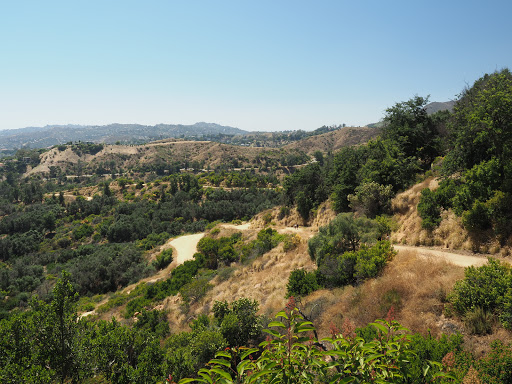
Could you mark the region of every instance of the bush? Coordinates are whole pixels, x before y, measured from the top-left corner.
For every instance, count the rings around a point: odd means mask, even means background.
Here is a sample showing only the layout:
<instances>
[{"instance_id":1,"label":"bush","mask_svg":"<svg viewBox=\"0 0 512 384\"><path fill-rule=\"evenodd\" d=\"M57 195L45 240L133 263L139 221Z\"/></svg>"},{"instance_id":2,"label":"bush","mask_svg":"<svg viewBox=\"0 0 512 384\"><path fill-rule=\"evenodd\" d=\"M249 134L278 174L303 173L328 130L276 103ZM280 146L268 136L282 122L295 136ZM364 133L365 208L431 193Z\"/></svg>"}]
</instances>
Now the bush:
<instances>
[{"instance_id":1,"label":"bush","mask_svg":"<svg viewBox=\"0 0 512 384\"><path fill-rule=\"evenodd\" d=\"M315 272L307 272L303 269L296 269L291 272L287 286L287 290L286 297L294 296L295 297L299 297L306 296L320 288L319 284L317 283L316 276Z\"/></svg>"},{"instance_id":2,"label":"bush","mask_svg":"<svg viewBox=\"0 0 512 384\"><path fill-rule=\"evenodd\" d=\"M493 323L488 318L493 315L497 316L504 327L510 328L512 315L512 271L510 266L490 257L487 264L480 267L466 267L464 279L456 282L453 291L449 296L450 301L457 314L466 318L468 326L478 334L487 332L487 324Z\"/></svg>"},{"instance_id":3,"label":"bush","mask_svg":"<svg viewBox=\"0 0 512 384\"><path fill-rule=\"evenodd\" d=\"M358 284L368 278L376 277L393 257L396 253L393 249L389 241L380 241L372 247L364 245L357 251L353 252L346 252L336 257L331 255L325 258L323 263L320 264L316 272L317 280L321 285L329 287L340 286L344 286L350 284Z\"/></svg>"},{"instance_id":4,"label":"bush","mask_svg":"<svg viewBox=\"0 0 512 384\"><path fill-rule=\"evenodd\" d=\"M74 239L78 241L84 238L91 236L94 232L94 230L90 225L86 224L82 224L82 225L78 227L73 230L73 235Z\"/></svg>"},{"instance_id":5,"label":"bush","mask_svg":"<svg viewBox=\"0 0 512 384\"><path fill-rule=\"evenodd\" d=\"M158 270L164 269L165 268L170 264L171 264L173 260L173 255L172 257L173 252L172 247L161 252L152 263L153 267Z\"/></svg>"},{"instance_id":6,"label":"bush","mask_svg":"<svg viewBox=\"0 0 512 384\"><path fill-rule=\"evenodd\" d=\"M422 190L419 202L417 208L419 215L422 219L422 227L430 231L438 227L441 221L441 215L440 217L441 210L436 197L436 193L432 191L428 188Z\"/></svg>"},{"instance_id":7,"label":"bush","mask_svg":"<svg viewBox=\"0 0 512 384\"><path fill-rule=\"evenodd\" d=\"M512 383L512 349L510 345L507 345L500 340L496 340L491 343L491 352L477 362L476 366L482 383L491 384L508 383Z\"/></svg>"},{"instance_id":8,"label":"bush","mask_svg":"<svg viewBox=\"0 0 512 384\"><path fill-rule=\"evenodd\" d=\"M209 282L209 278L205 276L201 276L194 279L190 282L184 285L179 291L181 295L183 300L186 304L190 304L195 302L199 300L205 296L208 290L212 288L212 286Z\"/></svg>"},{"instance_id":9,"label":"bush","mask_svg":"<svg viewBox=\"0 0 512 384\"><path fill-rule=\"evenodd\" d=\"M374 218L376 215L389 212L391 204L391 199L394 194L391 184L385 186L372 181L370 182L364 183L355 188L354 194L351 194L347 197L353 210L362 212L364 214L369 217Z\"/></svg>"},{"instance_id":10,"label":"bush","mask_svg":"<svg viewBox=\"0 0 512 384\"><path fill-rule=\"evenodd\" d=\"M456 312L460 315L464 315L469 311L479 307L486 311L493 312L502 308L503 300L508 290L511 286L511 269L508 265L490 257L487 264L480 267L476 267L470 266L465 269L465 278L456 282L453 291L450 295L450 300Z\"/></svg>"},{"instance_id":11,"label":"bush","mask_svg":"<svg viewBox=\"0 0 512 384\"><path fill-rule=\"evenodd\" d=\"M328 255L334 257L348 251L356 251L362 243L372 244L376 242L379 236L379 226L376 222L365 217L356 217L351 213L341 213L326 226L321 227L317 235L310 239L308 243L308 250L312 259L316 261L317 265L321 265L324 258Z\"/></svg>"},{"instance_id":12,"label":"bush","mask_svg":"<svg viewBox=\"0 0 512 384\"><path fill-rule=\"evenodd\" d=\"M464 323L467 330L470 334L485 335L491 333L492 329L493 317L491 312L486 311L480 307L475 307L473 310L467 311L464 317Z\"/></svg>"}]
</instances>

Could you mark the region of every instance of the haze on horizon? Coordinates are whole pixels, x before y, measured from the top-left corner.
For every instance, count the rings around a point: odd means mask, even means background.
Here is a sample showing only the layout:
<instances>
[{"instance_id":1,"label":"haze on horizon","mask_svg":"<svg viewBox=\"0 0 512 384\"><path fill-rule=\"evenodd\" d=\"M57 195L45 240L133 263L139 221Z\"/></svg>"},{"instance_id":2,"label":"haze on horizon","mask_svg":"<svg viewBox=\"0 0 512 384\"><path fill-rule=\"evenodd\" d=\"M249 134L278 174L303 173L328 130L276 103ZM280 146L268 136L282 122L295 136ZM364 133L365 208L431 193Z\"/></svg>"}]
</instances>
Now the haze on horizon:
<instances>
[{"instance_id":1,"label":"haze on horizon","mask_svg":"<svg viewBox=\"0 0 512 384\"><path fill-rule=\"evenodd\" d=\"M430 101L454 100L462 89L483 75L512 65L509 19L512 3L502 0L483 3L475 1L427 2L396 1L386 3L374 0L362 2L337 0L240 2L221 0L214 2L203 0L184 2L157 0L145 2L115 0L78 2L34 1L2 3L0 30L0 112L0 130L58 124L102 125L111 123L156 124L192 124L202 121L227 125L250 131L307 130L334 124L361 125L379 121L387 108L416 94L430 97Z\"/></svg>"}]
</instances>

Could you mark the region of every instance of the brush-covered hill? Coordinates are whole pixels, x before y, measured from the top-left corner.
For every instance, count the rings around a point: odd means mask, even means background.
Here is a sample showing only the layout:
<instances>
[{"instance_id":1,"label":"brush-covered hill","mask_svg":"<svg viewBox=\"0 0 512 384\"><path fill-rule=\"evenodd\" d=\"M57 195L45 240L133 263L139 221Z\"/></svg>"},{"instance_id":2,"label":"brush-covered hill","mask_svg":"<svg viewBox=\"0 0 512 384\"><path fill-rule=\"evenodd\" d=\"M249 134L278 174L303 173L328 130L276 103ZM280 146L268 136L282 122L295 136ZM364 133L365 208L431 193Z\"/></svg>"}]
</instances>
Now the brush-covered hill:
<instances>
[{"instance_id":1,"label":"brush-covered hill","mask_svg":"<svg viewBox=\"0 0 512 384\"><path fill-rule=\"evenodd\" d=\"M39 164L28 170L26 176L41 174L53 177L60 175L79 175L123 173L128 170L138 172L154 171L160 174L170 173L184 169L204 170L250 168L268 169L306 164L309 160L309 155L316 151L331 152L341 148L365 143L378 134L378 130L362 127L345 127L323 134L311 136L280 148L225 144L212 141L188 141L180 139L166 139L139 145L98 144L82 142L56 146L41 154Z\"/></svg>"},{"instance_id":2,"label":"brush-covered hill","mask_svg":"<svg viewBox=\"0 0 512 384\"><path fill-rule=\"evenodd\" d=\"M297 150L302 151L308 154L312 154L316 151L321 151L325 153L330 152L334 152L344 147L357 145L365 143L379 135L379 129L366 127L343 127L336 130L322 134L309 137L299 141L284 146L284 149L289 150Z\"/></svg>"},{"instance_id":3,"label":"brush-covered hill","mask_svg":"<svg viewBox=\"0 0 512 384\"><path fill-rule=\"evenodd\" d=\"M113 144L117 142L128 143L141 143L168 138L191 137L200 138L204 136L221 134L228 135L243 135L249 132L237 128L211 123L200 122L192 125L172 124L159 124L152 126L133 124L85 125L50 125L43 127L30 127L18 129L0 131L0 148L6 150L25 147L34 148L43 148L76 141Z\"/></svg>"},{"instance_id":4,"label":"brush-covered hill","mask_svg":"<svg viewBox=\"0 0 512 384\"><path fill-rule=\"evenodd\" d=\"M59 174L74 175L122 173L128 170L138 172L146 172L153 171L159 174L172 173L184 169L206 170L220 168L229 169L236 168L292 166L308 162L309 158L305 153L292 150L238 146L207 141L187 141L170 139L141 145L107 145L82 143L70 145L61 145L53 148L41 155L39 164L27 172L26 176L38 174L48 174L58 172Z\"/></svg>"}]
</instances>

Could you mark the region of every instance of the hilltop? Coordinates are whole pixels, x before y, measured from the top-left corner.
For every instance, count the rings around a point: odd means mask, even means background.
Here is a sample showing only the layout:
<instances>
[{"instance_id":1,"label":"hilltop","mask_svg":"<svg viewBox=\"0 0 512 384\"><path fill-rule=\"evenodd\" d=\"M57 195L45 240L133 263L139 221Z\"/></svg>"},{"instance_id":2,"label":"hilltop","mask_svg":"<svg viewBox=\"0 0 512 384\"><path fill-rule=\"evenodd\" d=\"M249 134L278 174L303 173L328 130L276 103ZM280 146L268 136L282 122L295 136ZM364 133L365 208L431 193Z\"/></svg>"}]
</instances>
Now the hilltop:
<instances>
[{"instance_id":1,"label":"hilltop","mask_svg":"<svg viewBox=\"0 0 512 384\"><path fill-rule=\"evenodd\" d=\"M88 142L112 144L119 142L129 144L138 144L161 139L185 137L194 138L200 138L205 136L221 134L226 135L243 135L249 132L237 128L210 123L200 122L192 125L172 124L160 124L152 126L133 124L85 125L48 125L44 127L31 127L0 131L0 149L6 150L25 147L34 148L43 148L70 142Z\"/></svg>"}]
</instances>

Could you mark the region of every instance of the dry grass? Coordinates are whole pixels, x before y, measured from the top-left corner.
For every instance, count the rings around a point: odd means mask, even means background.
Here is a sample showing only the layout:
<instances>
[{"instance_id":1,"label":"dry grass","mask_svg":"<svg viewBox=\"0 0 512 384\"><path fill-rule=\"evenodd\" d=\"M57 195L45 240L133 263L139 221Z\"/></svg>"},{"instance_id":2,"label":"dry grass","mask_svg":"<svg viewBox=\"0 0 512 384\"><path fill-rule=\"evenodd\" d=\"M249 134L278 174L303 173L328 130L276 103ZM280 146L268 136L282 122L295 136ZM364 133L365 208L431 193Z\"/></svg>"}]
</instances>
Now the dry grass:
<instances>
[{"instance_id":1,"label":"dry grass","mask_svg":"<svg viewBox=\"0 0 512 384\"><path fill-rule=\"evenodd\" d=\"M379 278L369 280L357 287L350 286L343 289L317 291L308 297L303 304L312 313L313 319L320 330L323 336L327 336L331 325L341 329L346 322L353 323L356 327L361 327L380 318L385 318L393 305L396 320L415 332L427 333L429 329L433 335L440 333L444 323L442 316L446 295L451 289L455 281L463 277L463 269L444 262L419 258L412 252L402 252L391 262Z\"/></svg>"},{"instance_id":2,"label":"dry grass","mask_svg":"<svg viewBox=\"0 0 512 384\"><path fill-rule=\"evenodd\" d=\"M289 209L289 213L283 216L280 215L281 208L280 206L264 211L256 215L252 221L253 225L263 227L268 224L267 223L264 218L270 214L270 223L278 227L291 227L297 224L302 226L307 225L312 230L317 231L322 226L327 225L330 221L336 217L336 213L331 209L332 202L329 200L324 202L314 211L313 211L309 222L305 222L299 214L295 207Z\"/></svg>"},{"instance_id":3,"label":"dry grass","mask_svg":"<svg viewBox=\"0 0 512 384\"><path fill-rule=\"evenodd\" d=\"M452 249L464 250L486 254L488 253L502 257L507 257L511 254L512 238L507 241L505 246L500 245L496 239L491 239L486 242L480 243L476 243L472 241L467 232L463 227L461 218L456 216L452 210L442 210L441 215L442 221L438 228L431 232L426 230L421 227L421 219L418 214L417 207L423 189L428 188L435 190L438 186L438 181L433 178L429 178L421 183L415 185L406 191L397 195L392 201L392 207L395 221L399 224L399 229L391 235L391 242L416 246L434 246Z\"/></svg>"},{"instance_id":4,"label":"dry grass","mask_svg":"<svg viewBox=\"0 0 512 384\"><path fill-rule=\"evenodd\" d=\"M285 294L289 275L294 268L304 268L310 271L316 267L307 254L307 244L305 240L301 240L296 249L284 253L282 244L248 264L237 264L232 274L223 282L218 276L211 281L213 287L201 301L192 305L184 315L178 317L175 312L181 312L181 300L176 301L169 300L164 307L172 314L171 327L174 331L178 329L186 329L186 322L202 313L208 314L215 301L226 301L231 302L240 298L256 299L260 305L260 313L270 317L284 308L286 303ZM254 239L259 229L255 228L244 232L244 240ZM230 230L223 230L219 235L227 236Z\"/></svg>"},{"instance_id":5,"label":"dry grass","mask_svg":"<svg viewBox=\"0 0 512 384\"><path fill-rule=\"evenodd\" d=\"M442 221L439 227L431 232L426 230L421 227L421 219L418 213L417 208L420 198L422 189L428 188L435 190L438 186L438 180L433 178L429 178L421 183L415 185L406 191L399 194L392 200L392 208L395 213L394 217L399 225L399 229L390 236L392 242L417 246L439 246L452 249L461 249L470 250L474 248L465 229L463 228L460 217L458 217L450 210L441 212Z\"/></svg>"}]
</instances>

